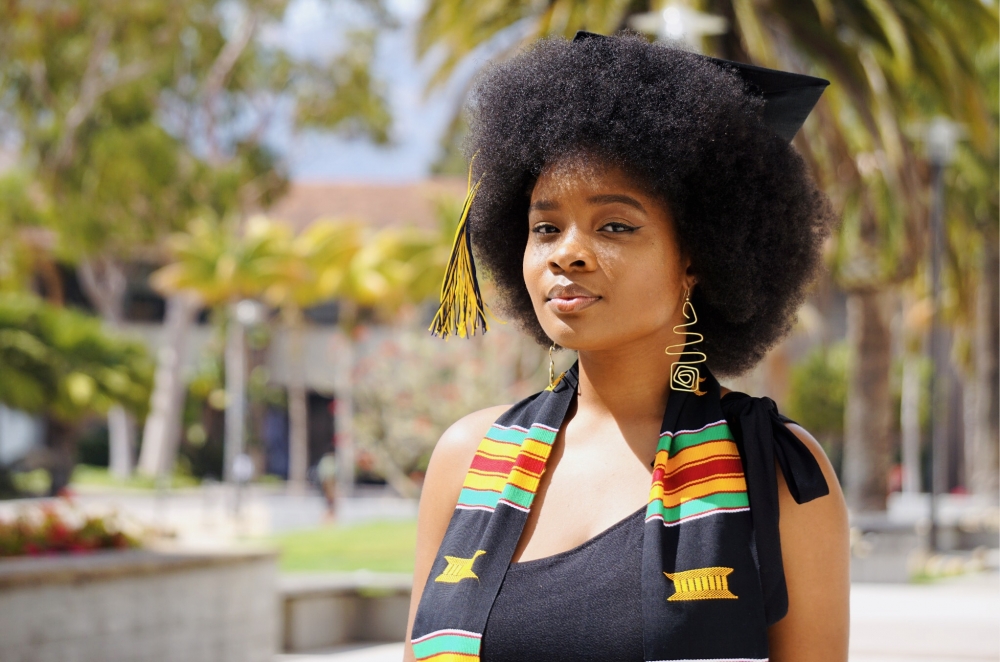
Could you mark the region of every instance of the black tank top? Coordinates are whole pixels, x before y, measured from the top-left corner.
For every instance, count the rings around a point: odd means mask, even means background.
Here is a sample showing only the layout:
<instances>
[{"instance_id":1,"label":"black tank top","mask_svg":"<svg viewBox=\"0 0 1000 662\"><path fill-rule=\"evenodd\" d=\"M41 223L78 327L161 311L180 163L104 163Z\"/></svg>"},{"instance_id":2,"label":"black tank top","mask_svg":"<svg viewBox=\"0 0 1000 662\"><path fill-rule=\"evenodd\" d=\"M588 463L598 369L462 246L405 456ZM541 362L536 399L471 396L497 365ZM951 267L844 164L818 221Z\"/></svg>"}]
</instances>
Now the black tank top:
<instances>
[{"instance_id":1,"label":"black tank top","mask_svg":"<svg viewBox=\"0 0 1000 662\"><path fill-rule=\"evenodd\" d=\"M482 639L481 662L531 662L535 660L550 662L640 662L644 659L641 605L641 569L645 505L631 515L576 547L555 555L510 565L488 618Z\"/></svg>"}]
</instances>

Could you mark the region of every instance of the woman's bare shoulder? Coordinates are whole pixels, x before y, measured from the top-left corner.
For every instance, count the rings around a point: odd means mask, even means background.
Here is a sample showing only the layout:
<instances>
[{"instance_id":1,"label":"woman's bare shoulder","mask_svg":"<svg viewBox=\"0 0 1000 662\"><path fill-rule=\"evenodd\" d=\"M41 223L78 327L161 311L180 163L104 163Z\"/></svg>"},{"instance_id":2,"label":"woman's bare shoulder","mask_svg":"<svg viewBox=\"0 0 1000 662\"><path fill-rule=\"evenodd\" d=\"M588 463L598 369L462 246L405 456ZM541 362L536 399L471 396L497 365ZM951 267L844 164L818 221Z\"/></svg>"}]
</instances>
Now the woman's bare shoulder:
<instances>
[{"instance_id":1,"label":"woman's bare shoulder","mask_svg":"<svg viewBox=\"0 0 1000 662\"><path fill-rule=\"evenodd\" d=\"M849 624L849 571L850 561L848 513L845 501L832 465L819 442L805 428L793 423L786 423L786 427L796 435L814 456L829 486L829 494L803 504L797 504L790 493L781 470L776 471L779 487L779 523L782 558L790 608L785 617L769 629L771 660L782 662L787 660L821 662L846 660Z\"/></svg>"},{"instance_id":2,"label":"woman's bare shoulder","mask_svg":"<svg viewBox=\"0 0 1000 662\"><path fill-rule=\"evenodd\" d=\"M512 406L508 404L489 407L469 413L456 421L444 432L435 448L434 453L438 453L449 458L466 455L471 459L481 439L496 420Z\"/></svg>"},{"instance_id":3,"label":"woman's bare shoulder","mask_svg":"<svg viewBox=\"0 0 1000 662\"><path fill-rule=\"evenodd\" d=\"M433 451L428 469L426 488L430 487L448 493L454 492L456 501L458 492L462 481L481 440L497 418L509 409L511 405L507 404L485 408L468 414L456 421L443 433ZM427 485L433 481L436 485Z\"/></svg>"}]
</instances>

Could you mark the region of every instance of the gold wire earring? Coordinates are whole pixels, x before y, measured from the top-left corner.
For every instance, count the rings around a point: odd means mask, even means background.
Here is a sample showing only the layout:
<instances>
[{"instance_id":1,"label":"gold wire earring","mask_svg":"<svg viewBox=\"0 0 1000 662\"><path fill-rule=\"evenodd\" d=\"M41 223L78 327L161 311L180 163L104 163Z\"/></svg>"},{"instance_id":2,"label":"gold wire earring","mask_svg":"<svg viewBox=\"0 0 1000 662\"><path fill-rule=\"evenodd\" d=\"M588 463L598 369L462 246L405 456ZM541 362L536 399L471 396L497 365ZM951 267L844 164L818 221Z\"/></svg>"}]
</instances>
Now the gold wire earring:
<instances>
[{"instance_id":1,"label":"gold wire earring","mask_svg":"<svg viewBox=\"0 0 1000 662\"><path fill-rule=\"evenodd\" d=\"M549 362L549 390L553 389L555 385L555 369L554 365L553 352L556 348L556 344L554 342L550 347L548 352Z\"/></svg>"},{"instance_id":2,"label":"gold wire earring","mask_svg":"<svg viewBox=\"0 0 1000 662\"><path fill-rule=\"evenodd\" d=\"M677 325L673 329L674 333L685 336L685 342L669 346L664 350L667 355L680 357L672 364L670 386L672 390L690 392L700 396L708 392L700 390L700 383L706 380L701 377L698 364L704 363L708 358L704 353L690 347L704 341L704 336L696 331L686 330L697 323L697 317L693 306L690 301L690 288L685 288L684 302L682 308L684 318L691 321ZM685 355L690 356L689 360L684 360ZM692 340L687 340L687 336L693 336Z\"/></svg>"}]
</instances>

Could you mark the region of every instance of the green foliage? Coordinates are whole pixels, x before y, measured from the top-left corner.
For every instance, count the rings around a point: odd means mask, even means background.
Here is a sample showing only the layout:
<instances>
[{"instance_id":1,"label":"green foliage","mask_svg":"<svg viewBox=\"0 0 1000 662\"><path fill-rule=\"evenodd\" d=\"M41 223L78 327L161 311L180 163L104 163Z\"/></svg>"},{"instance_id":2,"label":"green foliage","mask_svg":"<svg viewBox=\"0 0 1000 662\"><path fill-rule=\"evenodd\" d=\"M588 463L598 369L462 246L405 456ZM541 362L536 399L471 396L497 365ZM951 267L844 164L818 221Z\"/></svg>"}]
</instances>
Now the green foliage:
<instances>
[{"instance_id":1,"label":"green foliage","mask_svg":"<svg viewBox=\"0 0 1000 662\"><path fill-rule=\"evenodd\" d=\"M547 2L520 1L495 3L472 0L433 0L428 3L422 19L417 42L418 51L422 56L434 49L441 51L438 68L431 81L432 86L444 83L459 63L485 42L504 37L515 24L521 24L526 41L549 35L573 36L577 30L583 29L606 34L623 27L623 22L630 13L651 8L649 2L632 2L625 0L551 0Z\"/></svg>"},{"instance_id":2,"label":"green foliage","mask_svg":"<svg viewBox=\"0 0 1000 662\"><path fill-rule=\"evenodd\" d=\"M848 351L846 344L841 343L831 346L818 346L791 369L790 390L786 406L786 414L816 436L843 435L847 384L846 380Z\"/></svg>"},{"instance_id":3,"label":"green foliage","mask_svg":"<svg viewBox=\"0 0 1000 662\"><path fill-rule=\"evenodd\" d=\"M326 62L293 60L279 45L258 36L283 19L288 0L250 0L236 4L212 0L140 1L71 0L59 3L7 2L0 15L0 137L17 137L21 165L36 190L30 202L53 212L45 217L55 232L61 258L76 262L97 254L121 260L134 254L137 245L150 245L166 234L181 228L194 216L208 211L221 218L269 205L287 189L287 178L277 157L262 142L279 101L295 100L295 124L370 136L378 142L387 141L390 121L383 91L369 70L374 48L372 33L356 33L341 52ZM385 20L378 2L358 2L357 6L376 26ZM4 196L0 189L0 231L4 224Z\"/></svg>"},{"instance_id":4,"label":"green foliage","mask_svg":"<svg viewBox=\"0 0 1000 662\"><path fill-rule=\"evenodd\" d=\"M369 64L374 54L375 33L371 31L351 33L349 40L350 48L337 58L327 67L311 67L298 83L297 118L302 125L327 129L339 129L352 136L367 136L379 143L388 142L391 120L384 97L384 90L379 82L373 79ZM323 85L317 85L315 81L323 81Z\"/></svg>"},{"instance_id":5,"label":"green foliage","mask_svg":"<svg viewBox=\"0 0 1000 662\"><path fill-rule=\"evenodd\" d=\"M144 345L109 333L99 320L74 311L55 307L33 296L0 293L0 372L4 377L0 382L0 401L9 406L31 412L46 413L65 421L73 421L93 412L105 412L113 403L120 403L135 414L144 415L150 395L153 371L152 361Z\"/></svg>"},{"instance_id":6,"label":"green foliage","mask_svg":"<svg viewBox=\"0 0 1000 662\"><path fill-rule=\"evenodd\" d=\"M212 306L245 298L260 296L266 287L296 265L290 262L279 228L263 217L253 217L241 232L233 217L221 221L206 215L189 222L187 232L171 235L169 245L174 261L152 275L153 286L165 293L173 293L187 290L197 292L206 303Z\"/></svg>"},{"instance_id":7,"label":"green foliage","mask_svg":"<svg viewBox=\"0 0 1000 662\"><path fill-rule=\"evenodd\" d=\"M409 520L375 522L350 526L341 526L295 532L277 536L268 541L280 550L280 569L284 572L325 572L366 570L382 572L412 572L416 542L416 522Z\"/></svg>"}]
</instances>

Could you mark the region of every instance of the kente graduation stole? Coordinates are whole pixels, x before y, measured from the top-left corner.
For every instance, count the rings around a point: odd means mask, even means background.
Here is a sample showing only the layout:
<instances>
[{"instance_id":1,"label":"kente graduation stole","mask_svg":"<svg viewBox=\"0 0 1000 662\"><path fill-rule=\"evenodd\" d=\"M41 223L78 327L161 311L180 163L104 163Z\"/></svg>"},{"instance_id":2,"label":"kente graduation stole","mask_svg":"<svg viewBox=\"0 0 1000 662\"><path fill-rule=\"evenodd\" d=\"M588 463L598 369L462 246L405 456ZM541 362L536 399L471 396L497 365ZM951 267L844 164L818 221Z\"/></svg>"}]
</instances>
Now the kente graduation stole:
<instances>
[{"instance_id":1,"label":"kente graduation stole","mask_svg":"<svg viewBox=\"0 0 1000 662\"><path fill-rule=\"evenodd\" d=\"M823 474L808 448L786 428L772 401L731 392L721 399L718 381L705 369L704 395L674 391L669 396L655 458L644 527L641 573L644 660L653 661L757 662L768 659L767 627L785 615L788 606L778 538L778 502L775 461L780 465L792 495L799 504L829 493ZM554 441L577 390L579 368L575 363L553 386L515 404L499 418L481 442L467 474L455 510L422 594L411 639L417 660L431 662L477 662L487 619L519 540Z\"/></svg>"}]
</instances>

